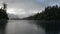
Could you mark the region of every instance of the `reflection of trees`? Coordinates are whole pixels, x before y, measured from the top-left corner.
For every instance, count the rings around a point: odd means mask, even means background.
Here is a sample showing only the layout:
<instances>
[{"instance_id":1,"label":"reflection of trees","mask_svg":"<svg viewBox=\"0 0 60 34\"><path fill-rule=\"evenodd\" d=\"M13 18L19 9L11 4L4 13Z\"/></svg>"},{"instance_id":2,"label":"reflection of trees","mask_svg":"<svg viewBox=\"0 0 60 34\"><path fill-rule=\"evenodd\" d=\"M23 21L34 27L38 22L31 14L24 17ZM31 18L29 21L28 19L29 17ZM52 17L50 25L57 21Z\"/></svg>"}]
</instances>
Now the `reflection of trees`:
<instances>
[{"instance_id":1,"label":"reflection of trees","mask_svg":"<svg viewBox=\"0 0 60 34\"><path fill-rule=\"evenodd\" d=\"M0 34L6 34L6 26L8 22L7 20L0 20Z\"/></svg>"},{"instance_id":2,"label":"reflection of trees","mask_svg":"<svg viewBox=\"0 0 60 34\"><path fill-rule=\"evenodd\" d=\"M48 20L50 21L44 20L37 20L35 21L38 27L43 27L41 28L45 29L46 34L60 34L60 20Z\"/></svg>"},{"instance_id":3,"label":"reflection of trees","mask_svg":"<svg viewBox=\"0 0 60 34\"><path fill-rule=\"evenodd\" d=\"M0 20L0 34L5 34L5 29L8 22L7 20Z\"/></svg>"}]
</instances>

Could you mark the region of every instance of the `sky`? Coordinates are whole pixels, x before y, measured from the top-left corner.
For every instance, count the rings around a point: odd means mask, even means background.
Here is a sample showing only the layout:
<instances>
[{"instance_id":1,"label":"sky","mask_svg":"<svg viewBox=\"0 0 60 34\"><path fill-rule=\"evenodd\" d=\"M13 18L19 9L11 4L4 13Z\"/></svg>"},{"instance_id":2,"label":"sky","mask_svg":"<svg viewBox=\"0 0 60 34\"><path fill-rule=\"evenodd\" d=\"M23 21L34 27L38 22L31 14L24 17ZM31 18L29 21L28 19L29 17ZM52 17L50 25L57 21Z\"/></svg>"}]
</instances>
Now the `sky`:
<instances>
[{"instance_id":1,"label":"sky","mask_svg":"<svg viewBox=\"0 0 60 34\"><path fill-rule=\"evenodd\" d=\"M7 5L7 13L8 13L12 14L17 15L21 18L27 17L33 15L37 13L42 12L43 9L44 11L44 8L48 6L52 6L58 4L56 5L60 5L60 0L0 0L0 7L1 7L3 2L5 2Z\"/></svg>"}]
</instances>

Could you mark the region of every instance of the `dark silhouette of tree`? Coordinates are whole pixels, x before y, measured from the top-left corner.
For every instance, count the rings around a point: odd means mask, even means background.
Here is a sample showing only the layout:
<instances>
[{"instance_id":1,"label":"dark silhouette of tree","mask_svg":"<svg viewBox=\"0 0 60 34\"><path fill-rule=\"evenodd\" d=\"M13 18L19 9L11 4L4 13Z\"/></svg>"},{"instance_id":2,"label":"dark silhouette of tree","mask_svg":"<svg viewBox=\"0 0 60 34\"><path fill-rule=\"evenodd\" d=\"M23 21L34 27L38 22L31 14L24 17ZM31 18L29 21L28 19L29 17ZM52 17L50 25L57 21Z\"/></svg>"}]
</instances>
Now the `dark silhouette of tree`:
<instances>
[{"instance_id":1,"label":"dark silhouette of tree","mask_svg":"<svg viewBox=\"0 0 60 34\"><path fill-rule=\"evenodd\" d=\"M52 7L50 6L44 9L46 10L44 12L45 18L46 19L60 19L59 16L60 18L59 14L60 16L59 12L60 14L60 11L57 5Z\"/></svg>"},{"instance_id":2,"label":"dark silhouette of tree","mask_svg":"<svg viewBox=\"0 0 60 34\"><path fill-rule=\"evenodd\" d=\"M6 9L7 7L5 3L3 4L3 8L0 8L0 34L5 34L5 29L8 22L8 18L9 20L7 13L6 14Z\"/></svg>"},{"instance_id":3,"label":"dark silhouette of tree","mask_svg":"<svg viewBox=\"0 0 60 34\"><path fill-rule=\"evenodd\" d=\"M33 16L28 17L27 19L31 19L38 20L44 19L49 20L55 20L60 19L60 6L59 8L57 4L56 6L49 6L45 8L45 10L40 13L38 13Z\"/></svg>"},{"instance_id":4,"label":"dark silhouette of tree","mask_svg":"<svg viewBox=\"0 0 60 34\"><path fill-rule=\"evenodd\" d=\"M6 11L6 7L7 9L5 2L3 5L3 8L0 9L0 19L9 19L7 14Z\"/></svg>"}]
</instances>

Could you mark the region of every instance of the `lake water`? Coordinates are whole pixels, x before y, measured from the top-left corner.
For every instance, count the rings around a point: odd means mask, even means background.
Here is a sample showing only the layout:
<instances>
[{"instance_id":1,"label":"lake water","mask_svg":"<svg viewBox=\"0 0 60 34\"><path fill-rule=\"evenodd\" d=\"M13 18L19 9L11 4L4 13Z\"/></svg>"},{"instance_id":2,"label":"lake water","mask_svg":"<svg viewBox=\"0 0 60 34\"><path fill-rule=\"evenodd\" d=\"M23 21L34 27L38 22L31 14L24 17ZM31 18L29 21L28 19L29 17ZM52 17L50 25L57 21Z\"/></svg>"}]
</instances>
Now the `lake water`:
<instances>
[{"instance_id":1,"label":"lake water","mask_svg":"<svg viewBox=\"0 0 60 34\"><path fill-rule=\"evenodd\" d=\"M6 27L6 32L5 30L6 34L45 34L45 29L43 29L43 28L39 26L39 27L36 25L34 20L9 20Z\"/></svg>"},{"instance_id":2,"label":"lake water","mask_svg":"<svg viewBox=\"0 0 60 34\"><path fill-rule=\"evenodd\" d=\"M47 20L49 21L43 20L8 20L8 22L5 20L0 20L0 34L60 34L60 20Z\"/></svg>"}]
</instances>

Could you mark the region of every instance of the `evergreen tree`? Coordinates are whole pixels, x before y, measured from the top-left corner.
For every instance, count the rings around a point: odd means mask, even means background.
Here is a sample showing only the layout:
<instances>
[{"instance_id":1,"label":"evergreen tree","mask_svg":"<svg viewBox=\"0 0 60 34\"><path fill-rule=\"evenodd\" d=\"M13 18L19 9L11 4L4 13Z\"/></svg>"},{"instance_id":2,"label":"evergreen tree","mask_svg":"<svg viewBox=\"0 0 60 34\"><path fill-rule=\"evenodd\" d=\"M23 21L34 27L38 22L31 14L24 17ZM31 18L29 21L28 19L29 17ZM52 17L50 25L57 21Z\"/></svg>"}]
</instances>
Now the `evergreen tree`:
<instances>
[{"instance_id":1,"label":"evergreen tree","mask_svg":"<svg viewBox=\"0 0 60 34\"><path fill-rule=\"evenodd\" d=\"M43 19L54 20L60 20L60 6L59 8L57 4L56 6L49 6L45 8L45 10L40 13L35 14L34 16L28 17L28 19L31 18L29 19L39 20Z\"/></svg>"},{"instance_id":2,"label":"evergreen tree","mask_svg":"<svg viewBox=\"0 0 60 34\"><path fill-rule=\"evenodd\" d=\"M6 4L4 2L3 7L4 8L0 8L0 19L9 19L7 14L6 11Z\"/></svg>"}]
</instances>

